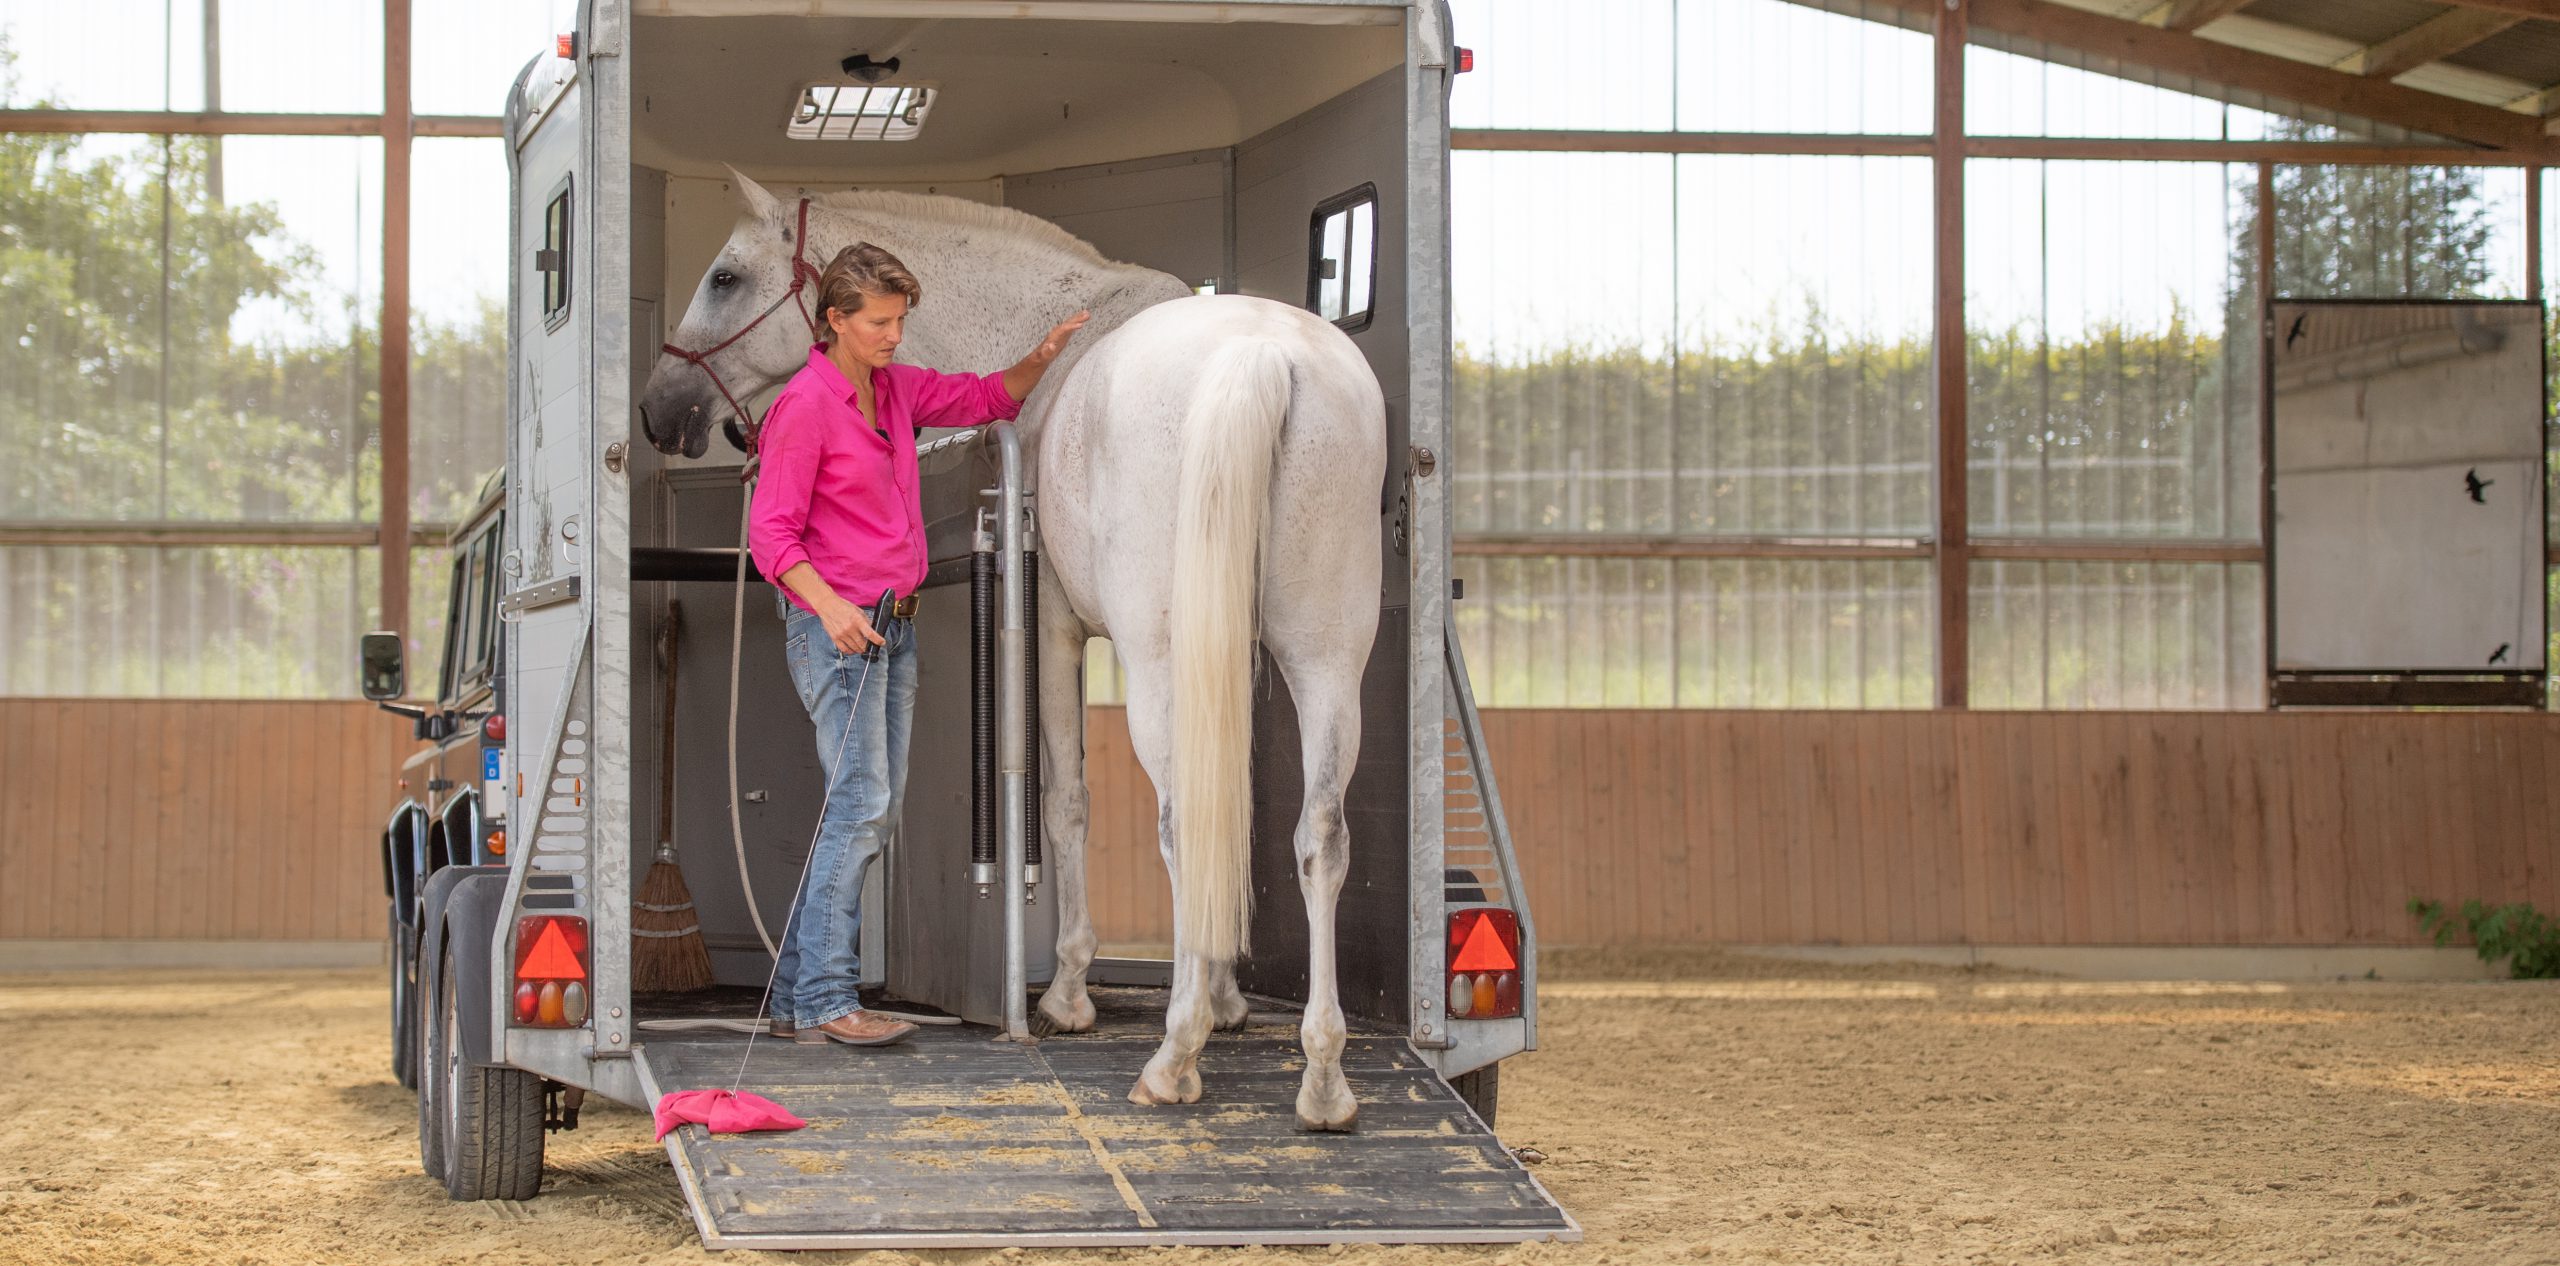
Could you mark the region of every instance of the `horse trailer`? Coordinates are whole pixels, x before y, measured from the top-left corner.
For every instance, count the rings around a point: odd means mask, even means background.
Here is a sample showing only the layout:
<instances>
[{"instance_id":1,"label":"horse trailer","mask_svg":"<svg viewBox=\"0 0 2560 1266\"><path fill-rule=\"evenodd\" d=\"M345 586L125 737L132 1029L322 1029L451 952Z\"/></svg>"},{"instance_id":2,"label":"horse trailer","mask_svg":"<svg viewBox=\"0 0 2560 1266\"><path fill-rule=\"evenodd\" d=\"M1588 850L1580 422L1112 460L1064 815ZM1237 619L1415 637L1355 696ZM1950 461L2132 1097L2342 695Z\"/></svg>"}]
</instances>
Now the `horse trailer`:
<instances>
[{"instance_id":1,"label":"horse trailer","mask_svg":"<svg viewBox=\"0 0 2560 1266\"><path fill-rule=\"evenodd\" d=\"M1440 0L583 0L578 28L525 68L506 101L511 188L508 447L491 597L497 706L479 827L494 847L454 855L394 904L396 972L413 981L423 1162L457 1199L534 1195L545 1126L572 1125L583 1093L645 1108L677 1089L736 1086L765 1093L810 1122L798 1132L715 1136L685 1124L664 1139L704 1243L719 1248L1525 1241L1579 1238L1579 1230L1492 1133L1499 1061L1535 1045L1537 943L1449 618L1448 90L1463 61ZM663 454L639 438L634 403L692 288L737 219L740 174L789 199L854 188L927 193L1016 208L1194 288L1307 306L1348 333L1385 391L1378 634L1362 681L1360 751L1345 801L1352 860L1339 905L1339 969L1357 1133L1300 1133L1291 1116L1292 1007L1306 995L1308 954L1289 842L1301 779L1290 696L1275 672L1255 676L1252 954L1235 968L1253 1014L1210 1042L1199 1103L1143 1108L1122 1100L1162 1010L1167 961L1108 957L1093 965L1101 1020L1091 1032L1039 1037L1027 1026L1025 989L1050 970L1058 902L1035 883L1037 766L1025 767L1025 690L998 691L1002 795L973 754L973 637L996 633L960 589L992 535L997 569L1017 593L1031 562L1019 446L1037 441L1041 392L1021 423L965 434L924 457L921 493L933 568L915 630L923 648L904 821L864 895L865 996L952 1020L899 1047L863 1052L746 1037L822 798L816 750L781 658L774 592L740 576L741 453ZM634 989L634 895L662 840L673 840L718 985L682 996ZM1003 881L970 863L999 800ZM1017 608L998 637L1018 665ZM686 637L663 636L680 594Z\"/></svg>"}]
</instances>

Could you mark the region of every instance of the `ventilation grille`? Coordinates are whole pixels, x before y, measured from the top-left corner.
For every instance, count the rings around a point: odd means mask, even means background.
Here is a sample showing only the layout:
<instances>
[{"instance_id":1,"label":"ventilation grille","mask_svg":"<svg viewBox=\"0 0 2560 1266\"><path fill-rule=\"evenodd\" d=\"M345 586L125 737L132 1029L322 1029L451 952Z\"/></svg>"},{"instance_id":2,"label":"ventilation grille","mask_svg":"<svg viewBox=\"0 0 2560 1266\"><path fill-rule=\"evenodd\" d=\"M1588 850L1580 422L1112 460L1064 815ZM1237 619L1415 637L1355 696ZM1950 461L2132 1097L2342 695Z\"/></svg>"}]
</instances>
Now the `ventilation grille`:
<instances>
[{"instance_id":1,"label":"ventilation grille","mask_svg":"<svg viewBox=\"0 0 2560 1266\"><path fill-rule=\"evenodd\" d=\"M796 140L829 141L905 141L917 136L940 93L930 85L821 84L809 84L801 93L786 124L786 137Z\"/></svg>"},{"instance_id":2,"label":"ventilation grille","mask_svg":"<svg viewBox=\"0 0 2560 1266\"><path fill-rule=\"evenodd\" d=\"M566 722L558 753L549 772L521 903L527 909L582 911L587 908L588 839L587 822L588 727L584 721L573 718Z\"/></svg>"},{"instance_id":3,"label":"ventilation grille","mask_svg":"<svg viewBox=\"0 0 2560 1266\"><path fill-rule=\"evenodd\" d=\"M1503 870L1477 774L1457 718L1444 716L1444 901L1449 905L1482 904L1510 906L1511 896L1502 883Z\"/></svg>"}]
</instances>

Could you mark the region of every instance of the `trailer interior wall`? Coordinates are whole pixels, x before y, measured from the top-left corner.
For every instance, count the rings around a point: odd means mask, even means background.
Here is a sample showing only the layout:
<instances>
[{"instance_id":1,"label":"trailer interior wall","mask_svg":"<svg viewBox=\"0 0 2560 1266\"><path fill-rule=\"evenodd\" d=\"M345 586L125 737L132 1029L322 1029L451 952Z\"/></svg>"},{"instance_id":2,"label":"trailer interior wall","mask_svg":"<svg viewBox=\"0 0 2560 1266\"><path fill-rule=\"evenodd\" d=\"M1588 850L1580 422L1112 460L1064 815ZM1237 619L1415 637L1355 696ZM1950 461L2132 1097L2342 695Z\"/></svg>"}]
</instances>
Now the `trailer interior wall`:
<instances>
[{"instance_id":1,"label":"trailer interior wall","mask_svg":"<svg viewBox=\"0 0 2560 1266\"><path fill-rule=\"evenodd\" d=\"M635 231L633 345L654 348L677 321L740 211L728 166L786 197L850 188L897 188L1007 204L1056 221L1114 257L1293 304L1305 302L1311 215L1320 201L1365 183L1379 189L1376 319L1356 338L1388 390L1389 452L1402 452L1409 369L1403 306L1404 39L1397 10L1381 25L803 17L648 17L634 32L634 222L662 226L660 239ZM919 698L903 833L867 898L865 973L902 995L987 1021L1000 1012L999 909L964 883L969 817L965 590L930 591L920 618ZM632 713L642 828L632 839L636 875L654 850L661 680L653 650L669 597L682 601L674 837L722 980L759 984L766 969L728 847L725 741L730 603L725 587L645 585L634 596ZM1394 528L1401 471L1380 496L1386 578L1380 640L1365 689L1367 732L1349 806L1356 854L1342 909L1346 1008L1386 1022L1403 1022L1408 970L1405 565ZM770 588L751 586L746 611L739 744L748 857L767 927L777 932L821 799L807 719L782 667ZM1290 854L1299 776L1295 729L1276 673L1268 673L1257 729L1259 966L1247 968L1248 988L1289 997L1303 993L1305 928ZM782 124L803 83L842 80L835 62L856 50L902 58L901 81L935 84L940 95L915 141L816 143L786 140ZM635 542L732 547L736 544L740 455L717 442L705 459L668 458L635 444ZM925 509L935 558L963 551L980 490L995 481L983 460L946 456L926 462ZM1056 903L1044 890L1030 932L1033 979L1046 976Z\"/></svg>"},{"instance_id":2,"label":"trailer interior wall","mask_svg":"<svg viewBox=\"0 0 2560 1266\"><path fill-rule=\"evenodd\" d=\"M1352 856L1337 910L1338 980L1343 1008L1352 1015L1400 1026L1408 1022L1413 911L1408 756L1412 725L1438 722L1409 716L1409 530L1402 482L1413 369L1407 325L1405 81L1392 71L1247 141L1236 156L1235 252L1243 291L1291 303L1305 303L1312 214L1329 200L1366 186L1376 194L1372 319L1352 335L1385 390L1388 465L1378 499L1381 554L1378 634L1361 686L1362 742L1343 805ZM1303 790L1303 763L1295 711L1267 654L1256 699L1253 958L1239 967L1239 982L1250 991L1280 997L1306 996L1308 932L1293 845Z\"/></svg>"}]
</instances>

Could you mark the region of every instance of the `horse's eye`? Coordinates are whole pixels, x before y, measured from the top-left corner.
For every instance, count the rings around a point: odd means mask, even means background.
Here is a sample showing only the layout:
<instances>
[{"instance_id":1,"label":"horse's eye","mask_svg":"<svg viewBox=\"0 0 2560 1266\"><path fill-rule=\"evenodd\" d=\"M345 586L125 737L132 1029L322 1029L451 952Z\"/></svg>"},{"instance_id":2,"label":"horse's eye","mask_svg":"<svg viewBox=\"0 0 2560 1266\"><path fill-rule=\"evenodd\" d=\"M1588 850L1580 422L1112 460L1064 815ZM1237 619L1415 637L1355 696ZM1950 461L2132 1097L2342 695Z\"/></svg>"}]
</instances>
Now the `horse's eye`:
<instances>
[{"instance_id":1,"label":"horse's eye","mask_svg":"<svg viewBox=\"0 0 2560 1266\"><path fill-rule=\"evenodd\" d=\"M733 286L737 280L735 274L724 269L713 272L712 281L715 288L727 288Z\"/></svg>"}]
</instances>

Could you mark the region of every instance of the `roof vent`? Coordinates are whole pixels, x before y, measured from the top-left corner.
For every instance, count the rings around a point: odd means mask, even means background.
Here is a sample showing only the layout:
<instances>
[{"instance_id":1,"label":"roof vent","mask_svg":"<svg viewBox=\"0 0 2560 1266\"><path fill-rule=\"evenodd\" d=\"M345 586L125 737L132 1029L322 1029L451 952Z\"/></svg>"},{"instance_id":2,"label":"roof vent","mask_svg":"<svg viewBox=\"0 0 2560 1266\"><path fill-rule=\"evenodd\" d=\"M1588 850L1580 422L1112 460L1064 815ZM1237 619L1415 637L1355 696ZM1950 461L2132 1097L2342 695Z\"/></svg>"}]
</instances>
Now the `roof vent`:
<instances>
[{"instance_id":1,"label":"roof vent","mask_svg":"<svg viewBox=\"0 0 2560 1266\"><path fill-rule=\"evenodd\" d=\"M793 140L859 140L905 141L918 135L939 93L934 85L873 85L857 83L819 83L808 85L798 97L786 126L786 135Z\"/></svg>"}]
</instances>

